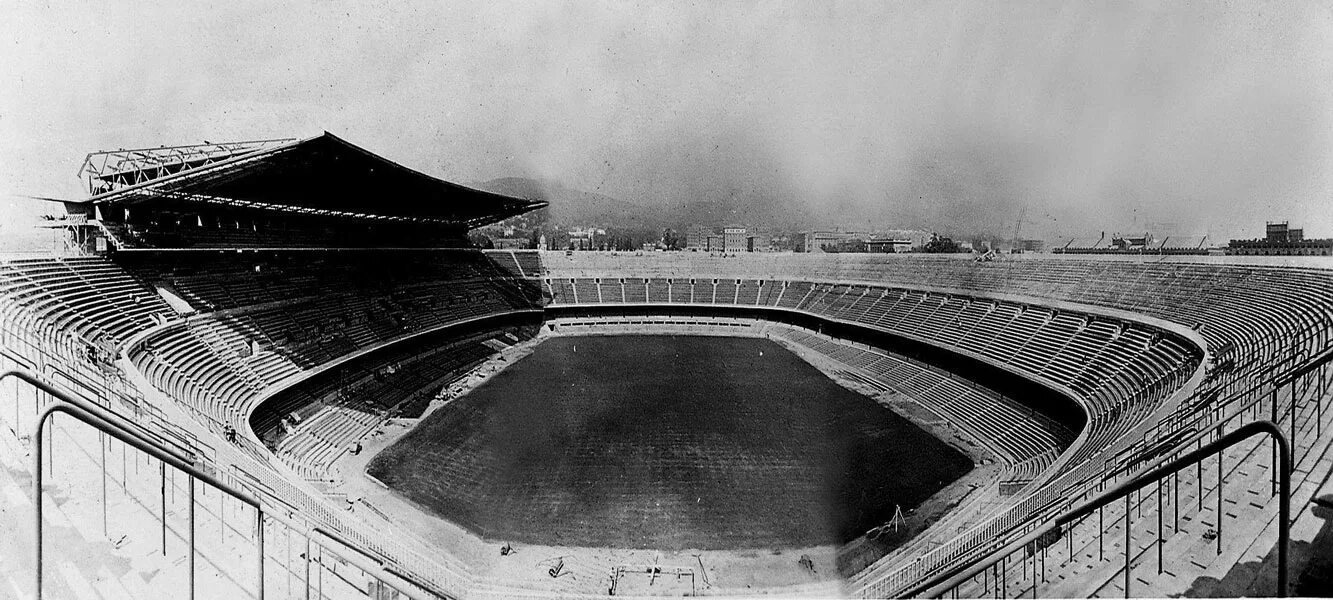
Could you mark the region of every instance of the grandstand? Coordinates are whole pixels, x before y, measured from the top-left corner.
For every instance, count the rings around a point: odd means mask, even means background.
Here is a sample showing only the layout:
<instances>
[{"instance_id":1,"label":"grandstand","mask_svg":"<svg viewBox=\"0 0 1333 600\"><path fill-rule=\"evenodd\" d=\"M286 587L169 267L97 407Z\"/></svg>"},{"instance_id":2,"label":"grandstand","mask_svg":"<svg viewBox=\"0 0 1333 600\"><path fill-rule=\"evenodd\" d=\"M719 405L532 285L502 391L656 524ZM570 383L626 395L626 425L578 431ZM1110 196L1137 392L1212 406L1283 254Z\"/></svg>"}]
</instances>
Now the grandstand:
<instances>
[{"instance_id":1,"label":"grandstand","mask_svg":"<svg viewBox=\"0 0 1333 600\"><path fill-rule=\"evenodd\" d=\"M93 153L84 164L90 197L64 206L83 219L74 233L80 256L0 257L0 344L4 364L97 406L102 426L178 459L157 459L61 418L45 443L31 428L53 394L6 383L3 487L11 497L33 476L21 458L44 443L54 477L45 489L47 565L39 570L24 552L0 551L0 565L25 565L54 597L175 596L187 587L205 597L508 597L607 593L601 578L515 577L495 565L490 540L427 532L408 506L346 492L362 475L349 457L390 427L410 427L444 390L470 385L480 364L549 335L657 331L769 337L820 361L824 370L914 420L941 425L997 460L1000 470L909 541L879 547L870 534L839 551L839 573L801 584L774 574L769 592L781 594L1079 596L1176 594L1234 573L1241 562L1263 562L1239 589L1262 594L1280 530L1273 481L1291 474L1294 540L1312 543L1321 525L1311 503L1328 489L1327 367L1333 353L1333 269L1183 256L1028 255L988 262L931 255L759 254L734 260L682 253L625 254L480 251L464 246L468 229L541 207L543 203L476 191L424 175L326 134L312 138ZM1255 421L1274 421L1295 451L1294 469L1282 473L1279 454L1249 440L1224 449L1213 476L1199 460L1163 479L1144 475ZM112 540L116 525L87 516L106 504L107 473L126 519L158 519L162 540L130 531ZM708 595L745 594L764 582L737 579L697 561ZM1085 513L1090 501L1141 481L1156 487L1150 499L1137 492ZM83 461L103 475L102 501L75 483ZM605 553L573 551L569 563L617 573ZM193 551L196 527L217 527L221 535ZM150 577L103 574L126 571L130 551ZM151 481L126 475L127 460L156 472ZM33 581L3 581L20 597L34 594Z\"/></svg>"}]
</instances>

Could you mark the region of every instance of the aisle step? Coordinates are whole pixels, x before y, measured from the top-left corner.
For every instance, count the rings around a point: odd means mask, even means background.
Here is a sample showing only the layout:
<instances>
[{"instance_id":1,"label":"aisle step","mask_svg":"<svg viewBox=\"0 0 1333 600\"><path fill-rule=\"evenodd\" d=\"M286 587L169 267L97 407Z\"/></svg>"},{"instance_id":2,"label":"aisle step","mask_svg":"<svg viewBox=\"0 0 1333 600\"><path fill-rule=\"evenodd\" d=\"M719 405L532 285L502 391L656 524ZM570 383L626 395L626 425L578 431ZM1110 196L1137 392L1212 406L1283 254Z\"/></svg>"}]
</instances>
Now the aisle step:
<instances>
[{"instance_id":1,"label":"aisle step","mask_svg":"<svg viewBox=\"0 0 1333 600\"><path fill-rule=\"evenodd\" d=\"M68 561L60 561L57 566L59 572L62 578L68 587L73 593L77 600L100 600L100 596L93 588L74 565Z\"/></svg>"}]
</instances>

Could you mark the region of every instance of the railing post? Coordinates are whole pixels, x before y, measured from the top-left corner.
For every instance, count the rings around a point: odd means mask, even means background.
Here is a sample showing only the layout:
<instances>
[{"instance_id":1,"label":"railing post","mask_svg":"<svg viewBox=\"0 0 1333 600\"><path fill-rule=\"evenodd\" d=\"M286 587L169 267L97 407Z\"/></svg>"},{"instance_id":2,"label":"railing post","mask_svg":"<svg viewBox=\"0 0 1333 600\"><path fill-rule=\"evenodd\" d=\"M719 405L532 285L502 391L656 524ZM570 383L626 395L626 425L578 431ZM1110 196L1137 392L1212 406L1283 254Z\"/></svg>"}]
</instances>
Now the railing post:
<instances>
[{"instance_id":1,"label":"railing post","mask_svg":"<svg viewBox=\"0 0 1333 600\"><path fill-rule=\"evenodd\" d=\"M1172 501L1174 515L1173 518L1173 533L1179 533L1179 472L1173 473L1173 503Z\"/></svg>"},{"instance_id":2,"label":"railing post","mask_svg":"<svg viewBox=\"0 0 1333 600\"><path fill-rule=\"evenodd\" d=\"M1289 443L1278 435L1273 435L1272 444L1279 450L1280 490L1279 502L1278 577L1278 597L1288 597L1288 547L1290 543L1290 533L1291 469L1292 455Z\"/></svg>"},{"instance_id":3,"label":"railing post","mask_svg":"<svg viewBox=\"0 0 1333 600\"><path fill-rule=\"evenodd\" d=\"M1105 530L1104 521L1104 509L1101 507L1098 508L1099 520L1098 543L1099 561L1104 559L1104 542L1103 544Z\"/></svg>"},{"instance_id":4,"label":"railing post","mask_svg":"<svg viewBox=\"0 0 1333 600\"><path fill-rule=\"evenodd\" d=\"M99 431L98 435L101 460L100 464L101 476L101 483L100 487L101 497L101 509L103 537L108 539L109 535L108 529L106 482L107 475L106 468L106 447L108 443L108 438L103 432Z\"/></svg>"},{"instance_id":5,"label":"railing post","mask_svg":"<svg viewBox=\"0 0 1333 600\"><path fill-rule=\"evenodd\" d=\"M1067 557L1063 564L1068 564L1073 561L1073 550L1072 539L1074 528L1073 522L1068 527L1066 534L1067 542Z\"/></svg>"},{"instance_id":6,"label":"railing post","mask_svg":"<svg viewBox=\"0 0 1333 600\"><path fill-rule=\"evenodd\" d=\"M54 439L54 425L51 427L47 428L48 448L48 465L53 477L55 473L54 468L54 446L55 448Z\"/></svg>"},{"instance_id":7,"label":"railing post","mask_svg":"<svg viewBox=\"0 0 1333 600\"><path fill-rule=\"evenodd\" d=\"M18 382L16 380L14 387L14 430L17 436L21 430L20 415L19 388Z\"/></svg>"},{"instance_id":8,"label":"railing post","mask_svg":"<svg viewBox=\"0 0 1333 600\"><path fill-rule=\"evenodd\" d=\"M41 434L45 420L38 416L33 429L33 477L34 529L35 534L34 547L35 557L34 578L34 600L42 600L43 594L43 551L42 547L43 537L43 497L42 493L43 483L42 452Z\"/></svg>"},{"instance_id":9,"label":"railing post","mask_svg":"<svg viewBox=\"0 0 1333 600\"><path fill-rule=\"evenodd\" d=\"M194 600L196 591L196 558L195 535L195 479L193 475L187 475L188 492L187 525L188 564L188 577L189 599Z\"/></svg>"},{"instance_id":10,"label":"railing post","mask_svg":"<svg viewBox=\"0 0 1333 600\"><path fill-rule=\"evenodd\" d=\"M1125 524L1124 547L1125 558L1124 579L1124 586L1125 598L1130 598L1130 581L1132 569L1131 544L1131 497L1128 493L1125 497Z\"/></svg>"},{"instance_id":11,"label":"railing post","mask_svg":"<svg viewBox=\"0 0 1333 600\"><path fill-rule=\"evenodd\" d=\"M1223 521L1224 521L1223 504L1223 463L1224 451L1219 451L1217 455L1217 478L1216 497L1217 527L1216 550L1218 556L1222 553Z\"/></svg>"},{"instance_id":12,"label":"railing post","mask_svg":"<svg viewBox=\"0 0 1333 600\"><path fill-rule=\"evenodd\" d=\"M259 600L264 600L264 545L263 522L263 513L261 509L256 506L256 530L257 558L257 591L256 598Z\"/></svg>"},{"instance_id":13,"label":"railing post","mask_svg":"<svg viewBox=\"0 0 1333 600\"><path fill-rule=\"evenodd\" d=\"M1198 493L1196 496L1196 512L1202 513L1202 506L1204 491L1203 466L1202 468L1203 461L1201 460L1196 463L1196 479L1198 486ZM1202 440L1197 440L1196 451L1202 448Z\"/></svg>"},{"instance_id":14,"label":"railing post","mask_svg":"<svg viewBox=\"0 0 1333 600\"><path fill-rule=\"evenodd\" d=\"M1297 444L1296 413L1297 415L1297 390L1296 379L1293 379L1290 385L1290 408L1289 412L1290 420L1290 426L1289 444L1294 448Z\"/></svg>"},{"instance_id":15,"label":"railing post","mask_svg":"<svg viewBox=\"0 0 1333 600\"><path fill-rule=\"evenodd\" d=\"M307 529L305 532L305 537L306 547L304 555L304 574L303 583L305 600L310 600L311 584L310 586L311 565L313 558L311 543L311 532Z\"/></svg>"},{"instance_id":16,"label":"railing post","mask_svg":"<svg viewBox=\"0 0 1333 600\"><path fill-rule=\"evenodd\" d=\"M166 537L167 529L167 507L165 462L160 461L159 476L159 486L161 505L161 545L163 557L167 555L167 541Z\"/></svg>"},{"instance_id":17,"label":"railing post","mask_svg":"<svg viewBox=\"0 0 1333 600\"><path fill-rule=\"evenodd\" d=\"M1163 510L1162 491L1161 479L1158 482L1156 495L1157 503L1157 541L1158 575L1162 574L1163 570L1163 518L1162 514Z\"/></svg>"},{"instance_id":18,"label":"railing post","mask_svg":"<svg viewBox=\"0 0 1333 600\"><path fill-rule=\"evenodd\" d=\"M1033 571L1030 585L1032 597L1037 599L1037 579L1038 579L1036 571L1038 563L1038 555L1035 550L1032 557Z\"/></svg>"}]
</instances>

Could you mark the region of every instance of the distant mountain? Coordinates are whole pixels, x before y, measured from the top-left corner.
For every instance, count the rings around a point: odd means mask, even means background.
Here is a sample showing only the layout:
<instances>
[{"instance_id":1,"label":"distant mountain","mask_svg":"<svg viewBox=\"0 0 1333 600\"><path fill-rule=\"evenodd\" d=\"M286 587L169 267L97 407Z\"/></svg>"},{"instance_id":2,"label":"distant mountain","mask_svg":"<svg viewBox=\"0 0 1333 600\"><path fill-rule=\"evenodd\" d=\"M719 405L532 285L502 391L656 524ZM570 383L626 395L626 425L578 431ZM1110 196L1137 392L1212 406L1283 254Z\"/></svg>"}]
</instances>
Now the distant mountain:
<instances>
[{"instance_id":1,"label":"distant mountain","mask_svg":"<svg viewBox=\"0 0 1333 600\"><path fill-rule=\"evenodd\" d=\"M661 224L660 211L654 208L641 206L604 195L570 188L554 181L512 177L471 184L475 188L496 193L535 200L546 200L551 206L543 211L547 214L542 220L558 226L590 226L637 228L658 228Z\"/></svg>"},{"instance_id":2,"label":"distant mountain","mask_svg":"<svg viewBox=\"0 0 1333 600\"><path fill-rule=\"evenodd\" d=\"M733 224L753 228L809 228L812 217L808 210L792 199L747 198L727 197L706 198L672 206L646 206L595 193L569 188L555 181L512 177L471 184L475 188L502 194L551 202L540 221L560 226L587 226L657 229L668 227L682 229L695 225L719 228Z\"/></svg>"},{"instance_id":3,"label":"distant mountain","mask_svg":"<svg viewBox=\"0 0 1333 600\"><path fill-rule=\"evenodd\" d=\"M753 229L791 228L802 229L810 227L811 217L807 210L791 201L765 198L717 198L691 202L675 207L667 216L667 220L675 226L682 227L697 224L719 228L731 225L738 225Z\"/></svg>"}]
</instances>

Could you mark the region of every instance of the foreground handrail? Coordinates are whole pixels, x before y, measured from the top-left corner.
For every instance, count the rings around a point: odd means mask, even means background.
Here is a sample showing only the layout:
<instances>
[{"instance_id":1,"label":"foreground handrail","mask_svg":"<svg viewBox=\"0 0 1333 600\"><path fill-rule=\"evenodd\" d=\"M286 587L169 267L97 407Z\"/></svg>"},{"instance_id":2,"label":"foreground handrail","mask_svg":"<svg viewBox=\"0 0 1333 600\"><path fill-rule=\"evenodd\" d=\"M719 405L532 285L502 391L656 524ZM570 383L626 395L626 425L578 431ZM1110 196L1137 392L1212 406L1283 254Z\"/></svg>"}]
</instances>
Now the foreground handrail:
<instances>
[{"instance_id":1,"label":"foreground handrail","mask_svg":"<svg viewBox=\"0 0 1333 600\"><path fill-rule=\"evenodd\" d=\"M318 526L310 527L300 525L276 513L265 511L259 498L222 481L195 466L193 460L179 455L170 449L160 448L143 434L127 426L119 416L93 403L56 388L23 370L7 370L0 373L0 381L13 377L25 382L58 400L44 408L33 427L33 496L35 523L34 567L35 599L41 600L43 584L43 561L42 494L43 480L41 435L49 418L57 412L66 414L189 475L191 493L190 514L193 514L193 480L198 479L254 508L260 525L257 529L257 598L264 599L264 552L262 518L268 518L294 530L306 530L321 534L348 547L352 552L340 552L333 548L328 548L333 554L392 587L400 593L414 600L425 600L429 598L410 585L402 585L393 581L388 572L357 554L363 552L335 533ZM194 557L190 551L189 596L194 596ZM193 549L193 527L190 527L188 541Z\"/></svg>"},{"instance_id":2,"label":"foreground handrail","mask_svg":"<svg viewBox=\"0 0 1333 600\"><path fill-rule=\"evenodd\" d=\"M1290 450L1288 441L1278 426L1270 421L1256 421L1244 425L1214 441L1135 478L1122 483L1086 502L1058 516L1043 526L989 554L985 559L940 574L905 591L901 596L936 598L998 563L1014 552L1064 526L1085 517L1107 505L1208 457L1218 454L1234 445L1260 434L1268 434L1278 446L1279 491L1278 570L1277 597L1286 597L1288 584L1288 560L1290 501Z\"/></svg>"}]
</instances>

